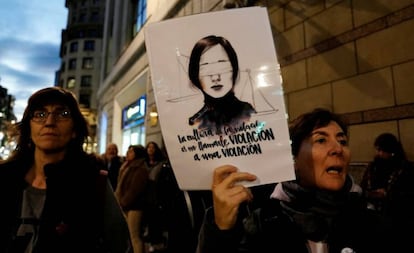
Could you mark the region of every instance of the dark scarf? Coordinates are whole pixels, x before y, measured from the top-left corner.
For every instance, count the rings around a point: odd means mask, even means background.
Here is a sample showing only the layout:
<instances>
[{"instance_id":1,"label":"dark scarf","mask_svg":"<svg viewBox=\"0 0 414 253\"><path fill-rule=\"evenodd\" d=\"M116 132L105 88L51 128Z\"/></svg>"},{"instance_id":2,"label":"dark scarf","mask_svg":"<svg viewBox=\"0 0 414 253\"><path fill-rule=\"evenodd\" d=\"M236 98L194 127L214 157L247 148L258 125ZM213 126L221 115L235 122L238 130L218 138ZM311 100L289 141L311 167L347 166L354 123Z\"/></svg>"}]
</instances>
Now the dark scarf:
<instances>
[{"instance_id":1,"label":"dark scarf","mask_svg":"<svg viewBox=\"0 0 414 253\"><path fill-rule=\"evenodd\" d=\"M199 128L208 128L218 130L225 126L239 123L239 121L243 121L239 118L248 118L251 114L255 112L254 108L250 104L246 102L241 101L235 96L234 92L230 91L224 96L220 98L214 98L204 93L205 100L204 101L204 107L188 120L191 126L196 122L200 120L200 124Z\"/></svg>"},{"instance_id":2,"label":"dark scarf","mask_svg":"<svg viewBox=\"0 0 414 253\"><path fill-rule=\"evenodd\" d=\"M283 191L278 193L283 195L288 198L281 201L282 207L289 217L297 224L308 239L317 242L322 241L326 241L328 235L336 219L341 212L352 204L350 198L352 194L360 194L352 191L355 189L351 178L347 177L345 184L342 190L338 191L330 191L315 189L307 189L300 186L294 181L280 183L282 187L277 187L275 191Z\"/></svg>"}]
</instances>

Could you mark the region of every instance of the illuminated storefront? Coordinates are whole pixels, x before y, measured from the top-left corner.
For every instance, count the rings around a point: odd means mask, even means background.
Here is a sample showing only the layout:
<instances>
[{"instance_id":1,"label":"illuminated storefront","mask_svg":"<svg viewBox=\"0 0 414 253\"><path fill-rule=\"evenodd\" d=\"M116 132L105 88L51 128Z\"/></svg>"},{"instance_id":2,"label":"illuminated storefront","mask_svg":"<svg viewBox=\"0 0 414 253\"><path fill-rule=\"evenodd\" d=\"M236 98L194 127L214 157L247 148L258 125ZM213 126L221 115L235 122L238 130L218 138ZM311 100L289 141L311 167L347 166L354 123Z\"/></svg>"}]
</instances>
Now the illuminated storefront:
<instances>
[{"instance_id":1,"label":"illuminated storefront","mask_svg":"<svg viewBox=\"0 0 414 253\"><path fill-rule=\"evenodd\" d=\"M129 145L141 144L145 146L145 122L146 100L146 96L142 95L138 100L122 109L122 151L126 151Z\"/></svg>"}]
</instances>

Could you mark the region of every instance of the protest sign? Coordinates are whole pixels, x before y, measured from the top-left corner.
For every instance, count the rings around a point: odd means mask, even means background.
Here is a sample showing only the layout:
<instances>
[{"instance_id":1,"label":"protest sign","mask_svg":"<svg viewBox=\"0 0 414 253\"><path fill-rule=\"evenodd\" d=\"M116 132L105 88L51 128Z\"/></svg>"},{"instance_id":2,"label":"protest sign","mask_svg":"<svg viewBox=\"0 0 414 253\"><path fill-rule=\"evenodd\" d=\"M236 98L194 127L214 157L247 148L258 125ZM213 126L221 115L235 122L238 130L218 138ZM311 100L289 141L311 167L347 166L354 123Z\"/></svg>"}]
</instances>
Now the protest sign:
<instances>
[{"instance_id":1,"label":"protest sign","mask_svg":"<svg viewBox=\"0 0 414 253\"><path fill-rule=\"evenodd\" d=\"M203 190L211 188L212 174L214 168L226 164L232 164L240 170L255 174L259 178L254 182L246 183L247 187L295 179L294 172L280 70L278 63L266 8L258 7L250 7L186 16L150 24L145 30L145 42L148 54L153 88L159 115L162 133L171 164L181 190Z\"/></svg>"}]
</instances>

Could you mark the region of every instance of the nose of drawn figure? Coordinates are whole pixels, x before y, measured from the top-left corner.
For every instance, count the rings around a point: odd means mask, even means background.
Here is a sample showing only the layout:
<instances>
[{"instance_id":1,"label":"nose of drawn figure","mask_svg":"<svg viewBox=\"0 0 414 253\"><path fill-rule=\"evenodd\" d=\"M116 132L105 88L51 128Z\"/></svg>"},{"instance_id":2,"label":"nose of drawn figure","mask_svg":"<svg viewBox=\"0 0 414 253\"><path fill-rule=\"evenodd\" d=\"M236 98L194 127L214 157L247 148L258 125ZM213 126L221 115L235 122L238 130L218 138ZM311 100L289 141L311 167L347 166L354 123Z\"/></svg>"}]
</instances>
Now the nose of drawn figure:
<instances>
[{"instance_id":1,"label":"nose of drawn figure","mask_svg":"<svg viewBox=\"0 0 414 253\"><path fill-rule=\"evenodd\" d=\"M215 75L210 75L211 81L216 83L221 81L221 77L220 74L213 74Z\"/></svg>"}]
</instances>

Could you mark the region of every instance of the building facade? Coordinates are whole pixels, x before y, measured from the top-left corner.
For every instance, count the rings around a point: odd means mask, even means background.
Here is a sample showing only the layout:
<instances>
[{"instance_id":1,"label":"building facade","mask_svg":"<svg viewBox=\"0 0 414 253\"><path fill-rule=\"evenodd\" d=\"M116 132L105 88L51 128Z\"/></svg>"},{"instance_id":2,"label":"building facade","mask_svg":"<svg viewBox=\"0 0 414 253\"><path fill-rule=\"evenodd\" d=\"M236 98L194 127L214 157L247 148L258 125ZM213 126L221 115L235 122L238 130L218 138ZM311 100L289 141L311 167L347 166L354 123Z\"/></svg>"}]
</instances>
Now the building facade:
<instances>
[{"instance_id":1,"label":"building facade","mask_svg":"<svg viewBox=\"0 0 414 253\"><path fill-rule=\"evenodd\" d=\"M414 50L412 46L414 41L414 0L389 1L385 0L362 1L358 0L265 0L257 1L201 0L106 0L106 8L101 57L102 61L99 86L97 90L97 130L98 150L103 151L107 143L116 142L125 153L127 145L155 141L163 146L161 129L155 115L157 111L145 47L143 31L146 25L168 19L200 13L252 6L261 6L267 8L283 82L287 112L290 119L315 107L323 107L331 109L347 118L350 123L350 142L353 162L366 162L372 159L374 152L373 142L376 136L383 132L391 132L399 137L410 159L414 159L414 85Z\"/></svg>"},{"instance_id":2,"label":"building facade","mask_svg":"<svg viewBox=\"0 0 414 253\"><path fill-rule=\"evenodd\" d=\"M82 112L88 121L90 126L90 138L88 147L86 147L88 151L92 152L96 151L96 119L97 99L96 95L99 84L99 76L101 65L101 57L103 30L103 26L105 14L105 0L66 0L65 7L68 8L68 14L67 27L62 32L61 46L60 50L61 66L57 73L58 86L70 89L78 97Z\"/></svg>"}]
</instances>

